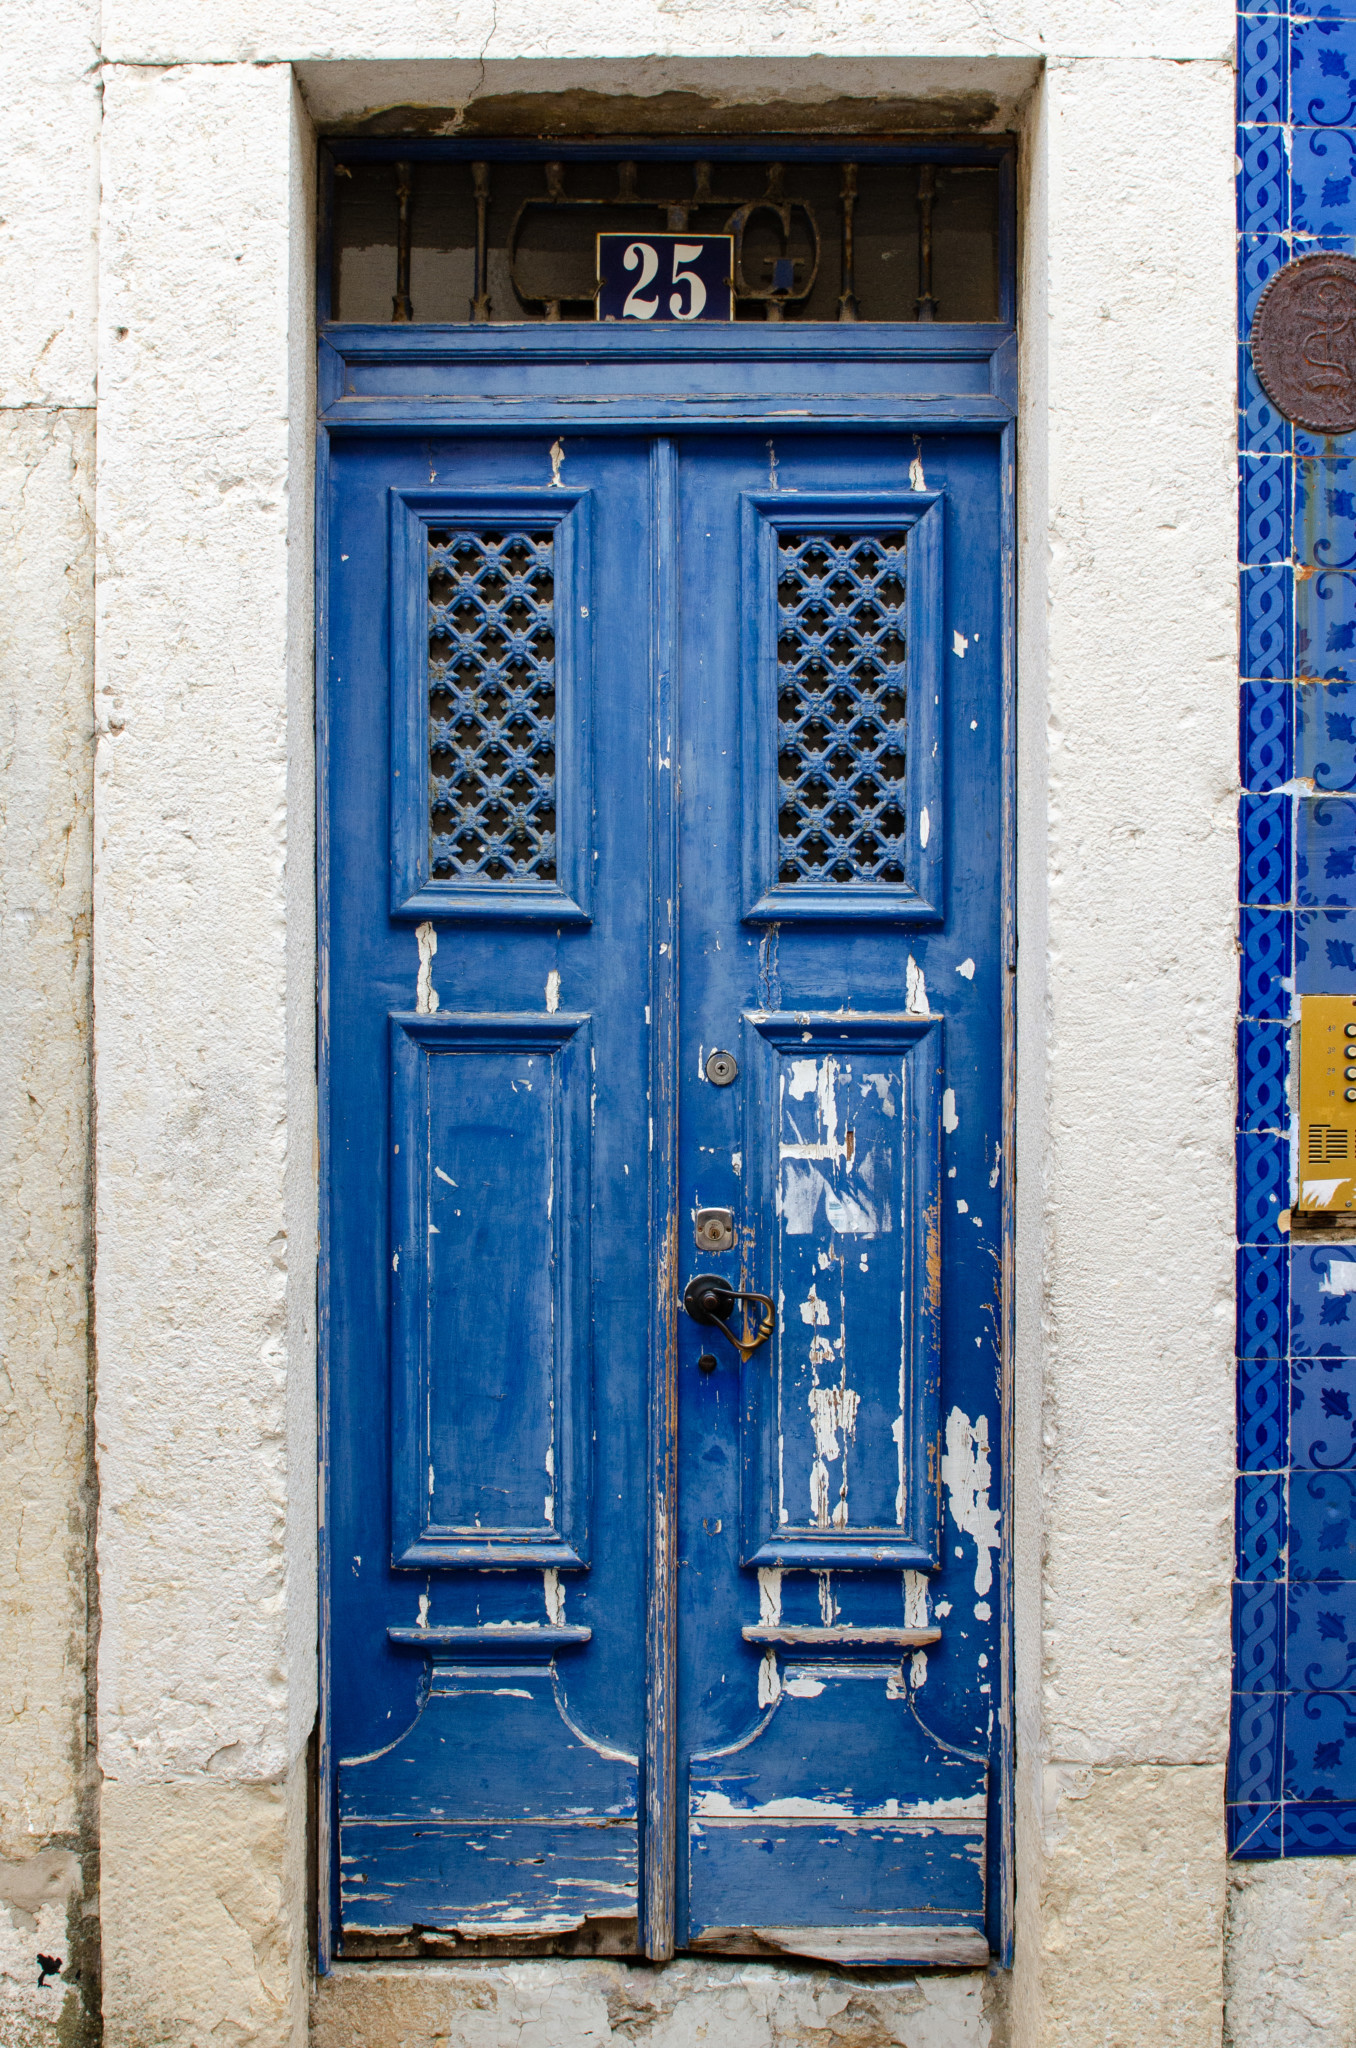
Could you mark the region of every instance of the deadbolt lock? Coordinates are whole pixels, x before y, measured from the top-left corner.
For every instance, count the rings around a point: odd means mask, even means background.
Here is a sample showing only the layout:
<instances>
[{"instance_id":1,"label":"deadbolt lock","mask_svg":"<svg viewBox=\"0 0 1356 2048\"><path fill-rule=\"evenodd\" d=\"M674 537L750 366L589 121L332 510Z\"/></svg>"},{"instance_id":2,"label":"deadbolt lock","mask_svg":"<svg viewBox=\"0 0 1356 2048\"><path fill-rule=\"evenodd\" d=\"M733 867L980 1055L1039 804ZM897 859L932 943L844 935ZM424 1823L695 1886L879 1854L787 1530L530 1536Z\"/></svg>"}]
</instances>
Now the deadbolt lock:
<instances>
[{"instance_id":1,"label":"deadbolt lock","mask_svg":"<svg viewBox=\"0 0 1356 2048\"><path fill-rule=\"evenodd\" d=\"M715 1086L722 1087L731 1085L738 1076L738 1064L733 1054L724 1050L714 1050L706 1058L704 1069L707 1080Z\"/></svg>"},{"instance_id":2,"label":"deadbolt lock","mask_svg":"<svg viewBox=\"0 0 1356 2048\"><path fill-rule=\"evenodd\" d=\"M735 1240L733 1215L730 1210L721 1208L707 1208L697 1210L695 1217L695 1242L698 1249L706 1251L725 1251L733 1248Z\"/></svg>"}]
</instances>

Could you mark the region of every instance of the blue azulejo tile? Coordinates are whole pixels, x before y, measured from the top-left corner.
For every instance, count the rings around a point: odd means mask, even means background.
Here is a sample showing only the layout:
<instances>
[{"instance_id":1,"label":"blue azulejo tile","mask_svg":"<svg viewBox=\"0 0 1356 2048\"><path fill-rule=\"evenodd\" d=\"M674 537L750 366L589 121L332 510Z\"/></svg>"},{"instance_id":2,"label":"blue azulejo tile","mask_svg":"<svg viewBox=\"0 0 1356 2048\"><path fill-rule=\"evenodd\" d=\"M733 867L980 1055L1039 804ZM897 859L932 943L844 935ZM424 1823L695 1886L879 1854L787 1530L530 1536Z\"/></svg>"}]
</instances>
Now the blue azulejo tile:
<instances>
[{"instance_id":1,"label":"blue azulejo tile","mask_svg":"<svg viewBox=\"0 0 1356 2048\"><path fill-rule=\"evenodd\" d=\"M1244 570L1240 577L1241 621L1241 671L1245 677L1278 680L1288 680L1293 672L1293 572L1287 565Z\"/></svg>"},{"instance_id":2,"label":"blue azulejo tile","mask_svg":"<svg viewBox=\"0 0 1356 2048\"><path fill-rule=\"evenodd\" d=\"M1314 458L1305 456L1294 463L1294 544L1297 561L1325 569L1350 569L1356 566L1356 461L1350 457Z\"/></svg>"},{"instance_id":3,"label":"blue azulejo tile","mask_svg":"<svg viewBox=\"0 0 1356 2048\"><path fill-rule=\"evenodd\" d=\"M1290 559L1290 497L1292 486L1292 463L1286 456L1245 456L1239 458L1239 532L1240 564L1245 567L1284 563Z\"/></svg>"},{"instance_id":4,"label":"blue azulejo tile","mask_svg":"<svg viewBox=\"0 0 1356 2048\"><path fill-rule=\"evenodd\" d=\"M1275 1580L1284 1576L1286 1545L1286 1480L1283 1474L1247 1474L1236 1479L1236 1573L1240 1581Z\"/></svg>"},{"instance_id":5,"label":"blue azulejo tile","mask_svg":"<svg viewBox=\"0 0 1356 2048\"><path fill-rule=\"evenodd\" d=\"M1356 135L1344 129L1307 128L1294 131L1292 149L1289 224L1300 236L1345 237L1356 232ZM1275 232L1271 218L1270 180L1276 173L1259 142L1274 133L1271 129L1250 130L1259 140L1254 179L1265 218L1258 218L1254 232Z\"/></svg>"},{"instance_id":6,"label":"blue azulejo tile","mask_svg":"<svg viewBox=\"0 0 1356 2048\"><path fill-rule=\"evenodd\" d=\"M1239 397L1239 446L1241 451L1257 454L1288 455L1292 451L1294 434L1291 424L1273 405L1261 387L1249 349L1241 344L1238 351Z\"/></svg>"},{"instance_id":7,"label":"blue azulejo tile","mask_svg":"<svg viewBox=\"0 0 1356 2048\"><path fill-rule=\"evenodd\" d=\"M1291 1691L1356 1691L1356 1584L1345 1582L1296 1582L1289 1587L1285 1633L1285 1683L1275 1688ZM1235 1678L1236 1690L1245 1689Z\"/></svg>"},{"instance_id":8,"label":"blue azulejo tile","mask_svg":"<svg viewBox=\"0 0 1356 2048\"><path fill-rule=\"evenodd\" d=\"M1297 915L1295 939L1295 976L1297 992L1301 994L1356 994L1356 913L1343 909L1304 909Z\"/></svg>"},{"instance_id":9,"label":"blue azulejo tile","mask_svg":"<svg viewBox=\"0 0 1356 2048\"><path fill-rule=\"evenodd\" d=\"M1283 1360L1247 1358L1237 1361L1237 1460L1239 1470L1247 1472L1273 1471L1285 1466L1287 1454L1287 1424L1289 1367Z\"/></svg>"},{"instance_id":10,"label":"blue azulejo tile","mask_svg":"<svg viewBox=\"0 0 1356 2048\"><path fill-rule=\"evenodd\" d=\"M1303 566L1295 576L1294 605L1295 633L1295 675L1307 679L1356 681L1356 574Z\"/></svg>"},{"instance_id":11,"label":"blue azulejo tile","mask_svg":"<svg viewBox=\"0 0 1356 2048\"><path fill-rule=\"evenodd\" d=\"M1238 25L1238 120L1242 123L1278 123L1287 119L1287 21L1280 16L1241 16Z\"/></svg>"},{"instance_id":12,"label":"blue azulejo tile","mask_svg":"<svg viewBox=\"0 0 1356 2048\"><path fill-rule=\"evenodd\" d=\"M1236 1694L1281 1692L1285 1690L1286 1590L1284 1581L1276 1580L1233 1585L1233 1689Z\"/></svg>"},{"instance_id":13,"label":"blue azulejo tile","mask_svg":"<svg viewBox=\"0 0 1356 2048\"><path fill-rule=\"evenodd\" d=\"M1356 1360L1338 1357L1296 1358L1290 1362L1290 1457L1294 1468L1321 1471L1356 1468Z\"/></svg>"},{"instance_id":14,"label":"blue azulejo tile","mask_svg":"<svg viewBox=\"0 0 1356 2048\"><path fill-rule=\"evenodd\" d=\"M1297 806L1296 833L1296 896L1301 906L1356 907L1356 797L1326 794L1300 800Z\"/></svg>"},{"instance_id":15,"label":"blue azulejo tile","mask_svg":"<svg viewBox=\"0 0 1356 2048\"><path fill-rule=\"evenodd\" d=\"M1297 126L1343 127L1356 118L1356 53L1350 33L1333 20L1299 18L1290 24L1290 115ZM1259 69L1259 92L1265 93L1269 74L1267 68L1268 40L1262 35L1258 39Z\"/></svg>"},{"instance_id":16,"label":"blue azulejo tile","mask_svg":"<svg viewBox=\"0 0 1356 2048\"><path fill-rule=\"evenodd\" d=\"M1290 1696L1284 1701L1284 1793L1287 1799L1310 1801L1348 1801L1356 1799L1356 1693L1309 1692Z\"/></svg>"},{"instance_id":17,"label":"blue azulejo tile","mask_svg":"<svg viewBox=\"0 0 1356 2048\"><path fill-rule=\"evenodd\" d=\"M1293 775L1312 780L1318 790L1337 791L1356 788L1356 685L1308 683L1293 689ZM1258 719L1259 766L1265 765L1267 711L1261 705L1255 714L1245 700L1245 716ZM1259 684L1258 688L1277 687Z\"/></svg>"},{"instance_id":18,"label":"blue azulejo tile","mask_svg":"<svg viewBox=\"0 0 1356 2048\"><path fill-rule=\"evenodd\" d=\"M1239 1241L1248 1244L1280 1243L1284 1234L1280 1225L1283 1214L1289 1207L1290 1151L1288 1138L1283 1134L1252 1132L1239 1135L1236 1141L1238 1178L1237 1197L1237 1225Z\"/></svg>"},{"instance_id":19,"label":"blue azulejo tile","mask_svg":"<svg viewBox=\"0 0 1356 2048\"><path fill-rule=\"evenodd\" d=\"M1356 1851L1356 1802L1335 1801L1330 1804L1318 1805L1295 1801L1287 1803L1280 1809L1282 1816L1283 1853L1288 1856L1315 1855L1350 1855Z\"/></svg>"},{"instance_id":20,"label":"blue azulejo tile","mask_svg":"<svg viewBox=\"0 0 1356 2048\"><path fill-rule=\"evenodd\" d=\"M1248 336L1257 304L1265 287L1290 258L1290 245L1284 234L1244 233L1240 236L1238 254L1240 319L1243 336Z\"/></svg>"},{"instance_id":21,"label":"blue azulejo tile","mask_svg":"<svg viewBox=\"0 0 1356 2048\"><path fill-rule=\"evenodd\" d=\"M1356 1246L1321 1244L1296 1246L1290 1253L1289 1299L1291 1352L1298 1358L1356 1357Z\"/></svg>"},{"instance_id":22,"label":"blue azulejo tile","mask_svg":"<svg viewBox=\"0 0 1356 2048\"><path fill-rule=\"evenodd\" d=\"M1240 1003L1243 1016L1253 1018L1289 1018L1292 1006L1293 972L1293 913L1265 909L1259 910L1244 908L1240 913Z\"/></svg>"},{"instance_id":23,"label":"blue azulejo tile","mask_svg":"<svg viewBox=\"0 0 1356 2048\"><path fill-rule=\"evenodd\" d=\"M1293 735L1296 693L1290 683L1255 679L1240 685L1240 780L1245 791L1272 792L1287 783L1293 774Z\"/></svg>"},{"instance_id":24,"label":"blue azulejo tile","mask_svg":"<svg viewBox=\"0 0 1356 2048\"><path fill-rule=\"evenodd\" d=\"M1289 906L1293 896L1291 823L1292 801L1288 794L1245 794L1241 799L1239 813L1240 867L1240 901L1248 905Z\"/></svg>"},{"instance_id":25,"label":"blue azulejo tile","mask_svg":"<svg viewBox=\"0 0 1356 2048\"><path fill-rule=\"evenodd\" d=\"M1336 1472L1315 1473L1297 1470L1291 1474L1289 1489L1289 1574L1291 1581L1344 1580L1356 1578L1356 1473Z\"/></svg>"},{"instance_id":26,"label":"blue azulejo tile","mask_svg":"<svg viewBox=\"0 0 1356 2048\"><path fill-rule=\"evenodd\" d=\"M1244 1021L1238 1026L1238 1120L1240 1130L1284 1130L1288 1121L1289 1027L1277 1021Z\"/></svg>"},{"instance_id":27,"label":"blue azulejo tile","mask_svg":"<svg viewBox=\"0 0 1356 2048\"><path fill-rule=\"evenodd\" d=\"M1232 1698L1230 1755L1226 1783L1226 1798L1232 1802L1261 1803L1281 1795L1285 1697L1279 1694L1235 1693Z\"/></svg>"},{"instance_id":28,"label":"blue azulejo tile","mask_svg":"<svg viewBox=\"0 0 1356 2048\"><path fill-rule=\"evenodd\" d=\"M1283 1246L1244 1246L1237 1253L1238 1354L1245 1359L1282 1361L1288 1352L1288 1310L1290 1250Z\"/></svg>"},{"instance_id":29,"label":"blue azulejo tile","mask_svg":"<svg viewBox=\"0 0 1356 2048\"><path fill-rule=\"evenodd\" d=\"M1273 1860L1282 1854L1282 1806L1278 1803L1259 1804L1229 1804L1226 1808L1228 1850L1231 1857L1238 1861Z\"/></svg>"},{"instance_id":30,"label":"blue azulejo tile","mask_svg":"<svg viewBox=\"0 0 1356 2048\"><path fill-rule=\"evenodd\" d=\"M1290 226L1290 203L1284 131L1273 127L1243 128L1237 130L1237 148L1242 167L1238 177L1238 226L1243 233L1251 235L1283 235ZM1333 232L1344 232L1339 224Z\"/></svg>"}]
</instances>

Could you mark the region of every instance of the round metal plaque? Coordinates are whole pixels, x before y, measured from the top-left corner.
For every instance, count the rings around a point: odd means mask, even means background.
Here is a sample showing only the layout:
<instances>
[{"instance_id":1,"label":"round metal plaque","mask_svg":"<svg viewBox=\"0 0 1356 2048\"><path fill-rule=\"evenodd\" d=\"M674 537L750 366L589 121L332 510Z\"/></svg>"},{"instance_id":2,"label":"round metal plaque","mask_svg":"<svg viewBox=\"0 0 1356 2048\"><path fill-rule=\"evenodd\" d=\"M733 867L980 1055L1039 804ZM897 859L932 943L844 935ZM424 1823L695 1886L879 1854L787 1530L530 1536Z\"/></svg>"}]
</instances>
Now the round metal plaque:
<instances>
[{"instance_id":1,"label":"round metal plaque","mask_svg":"<svg viewBox=\"0 0 1356 2048\"><path fill-rule=\"evenodd\" d=\"M1260 299L1252 324L1251 348L1258 375L1269 400L1292 422L1320 435L1342 434L1356 429L1356 259L1342 254L1316 253L1293 259L1270 280Z\"/></svg>"}]
</instances>

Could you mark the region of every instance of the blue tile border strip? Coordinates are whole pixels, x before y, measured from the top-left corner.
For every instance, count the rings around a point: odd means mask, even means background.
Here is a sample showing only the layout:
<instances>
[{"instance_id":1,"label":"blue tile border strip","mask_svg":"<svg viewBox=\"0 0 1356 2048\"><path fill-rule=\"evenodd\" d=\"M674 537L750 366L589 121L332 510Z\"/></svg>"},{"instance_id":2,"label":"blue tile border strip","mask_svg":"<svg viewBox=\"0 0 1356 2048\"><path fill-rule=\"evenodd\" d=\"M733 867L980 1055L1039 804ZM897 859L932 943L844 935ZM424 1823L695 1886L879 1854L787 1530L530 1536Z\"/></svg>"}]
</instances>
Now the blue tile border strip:
<instances>
[{"instance_id":1,"label":"blue tile border strip","mask_svg":"<svg viewBox=\"0 0 1356 2048\"><path fill-rule=\"evenodd\" d=\"M1240 12L1238 46L1238 387L1240 642L1239 938L1236 1570L1233 1625L1234 1685L1226 1801L1228 1853L1241 1860L1356 1854L1356 1246L1291 1239L1290 1037L1300 995L1356 992L1356 435L1325 441L1283 420L1261 390L1246 342L1264 287L1291 256L1326 247L1356 254L1356 0L1309 9Z\"/></svg>"}]
</instances>

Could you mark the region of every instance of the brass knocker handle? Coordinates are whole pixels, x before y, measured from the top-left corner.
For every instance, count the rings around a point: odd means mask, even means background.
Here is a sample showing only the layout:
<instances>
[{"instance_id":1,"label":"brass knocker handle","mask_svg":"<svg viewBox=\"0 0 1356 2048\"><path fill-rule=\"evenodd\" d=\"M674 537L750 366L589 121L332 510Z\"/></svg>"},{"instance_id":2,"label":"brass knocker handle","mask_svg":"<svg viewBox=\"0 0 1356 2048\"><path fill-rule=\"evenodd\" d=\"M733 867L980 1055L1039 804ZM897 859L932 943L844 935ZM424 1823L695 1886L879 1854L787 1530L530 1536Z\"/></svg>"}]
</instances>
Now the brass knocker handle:
<instances>
[{"instance_id":1,"label":"brass knocker handle","mask_svg":"<svg viewBox=\"0 0 1356 2048\"><path fill-rule=\"evenodd\" d=\"M774 1332L777 1319L776 1307L769 1296L755 1291L734 1289L718 1275L701 1274L689 1281L683 1296L683 1309L700 1325L720 1328L744 1361ZM743 1336L736 1334L727 1321L737 1301L743 1304ZM758 1319L751 1333L749 1326L749 1303L758 1304Z\"/></svg>"}]
</instances>

